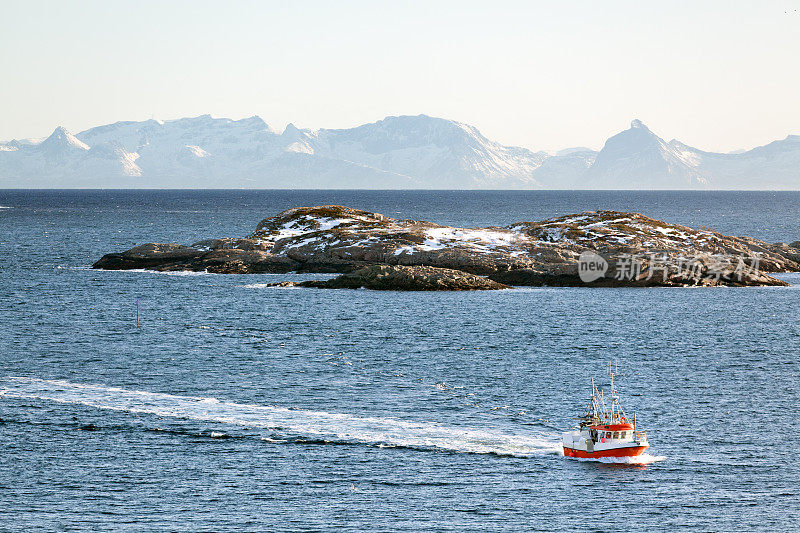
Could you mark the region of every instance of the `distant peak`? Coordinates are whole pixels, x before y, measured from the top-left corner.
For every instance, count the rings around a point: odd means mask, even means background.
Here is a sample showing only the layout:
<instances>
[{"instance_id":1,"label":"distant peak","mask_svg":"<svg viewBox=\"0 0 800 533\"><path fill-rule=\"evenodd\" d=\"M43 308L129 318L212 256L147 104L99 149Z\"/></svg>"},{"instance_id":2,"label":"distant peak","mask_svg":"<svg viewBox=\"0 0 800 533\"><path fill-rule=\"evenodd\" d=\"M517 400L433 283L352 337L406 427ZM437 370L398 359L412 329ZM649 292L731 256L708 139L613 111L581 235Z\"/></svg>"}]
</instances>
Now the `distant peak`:
<instances>
[{"instance_id":1,"label":"distant peak","mask_svg":"<svg viewBox=\"0 0 800 533\"><path fill-rule=\"evenodd\" d=\"M166 123L175 124L192 125L196 125L209 124L214 122L214 120L210 114L205 114L192 117L184 117L176 119L172 119L164 121Z\"/></svg>"},{"instance_id":2,"label":"distant peak","mask_svg":"<svg viewBox=\"0 0 800 533\"><path fill-rule=\"evenodd\" d=\"M456 123L454 121L424 114L420 114L416 115L390 115L377 122L380 123L389 123L393 122L404 123L434 123L439 122Z\"/></svg>"},{"instance_id":3,"label":"distant peak","mask_svg":"<svg viewBox=\"0 0 800 533\"><path fill-rule=\"evenodd\" d=\"M237 122L254 126L266 129L269 128L267 124L261 117L257 115L253 115L253 116L235 121Z\"/></svg>"},{"instance_id":4,"label":"distant peak","mask_svg":"<svg viewBox=\"0 0 800 533\"><path fill-rule=\"evenodd\" d=\"M292 123L288 123L282 134L283 137L289 140L297 141L305 138L306 134Z\"/></svg>"},{"instance_id":5,"label":"distant peak","mask_svg":"<svg viewBox=\"0 0 800 533\"><path fill-rule=\"evenodd\" d=\"M55 140L63 140L67 141L73 136L66 128L62 126L57 126L53 131L50 136L48 136L46 140L52 139Z\"/></svg>"},{"instance_id":6,"label":"distant peak","mask_svg":"<svg viewBox=\"0 0 800 533\"><path fill-rule=\"evenodd\" d=\"M67 146L83 150L89 150L89 146L84 143L71 134L67 129L62 126L57 126L51 135L41 142L40 146L45 147Z\"/></svg>"},{"instance_id":7,"label":"distant peak","mask_svg":"<svg viewBox=\"0 0 800 533\"><path fill-rule=\"evenodd\" d=\"M195 124L200 123L210 123L214 121L214 120L210 114L205 114L192 117L185 117L177 119L166 121L168 122L183 123Z\"/></svg>"},{"instance_id":8,"label":"distant peak","mask_svg":"<svg viewBox=\"0 0 800 533\"><path fill-rule=\"evenodd\" d=\"M649 129L642 121L638 119L634 119L631 123L631 128L637 128L647 130L649 131Z\"/></svg>"},{"instance_id":9,"label":"distant peak","mask_svg":"<svg viewBox=\"0 0 800 533\"><path fill-rule=\"evenodd\" d=\"M555 153L556 156L565 156L578 153L589 152L595 152L597 151L587 147L580 146L582 147L573 147L560 150Z\"/></svg>"}]
</instances>

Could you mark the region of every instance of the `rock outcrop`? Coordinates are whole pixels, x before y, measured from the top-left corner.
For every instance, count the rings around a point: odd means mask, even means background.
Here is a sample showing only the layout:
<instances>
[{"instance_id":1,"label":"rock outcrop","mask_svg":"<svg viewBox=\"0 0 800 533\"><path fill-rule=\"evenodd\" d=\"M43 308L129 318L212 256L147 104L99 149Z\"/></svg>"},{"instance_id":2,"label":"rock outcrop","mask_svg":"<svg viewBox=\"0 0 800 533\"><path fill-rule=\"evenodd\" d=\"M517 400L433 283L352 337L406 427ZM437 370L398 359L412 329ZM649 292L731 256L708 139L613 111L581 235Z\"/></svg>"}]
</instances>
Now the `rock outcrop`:
<instances>
[{"instance_id":1,"label":"rock outcrop","mask_svg":"<svg viewBox=\"0 0 800 533\"><path fill-rule=\"evenodd\" d=\"M512 288L486 278L457 270L423 266L373 265L326 280L312 280L300 282L288 281L270 284L268 286L325 288L334 289L355 289L362 288L378 290L426 291L499 290Z\"/></svg>"},{"instance_id":2,"label":"rock outcrop","mask_svg":"<svg viewBox=\"0 0 800 533\"><path fill-rule=\"evenodd\" d=\"M800 271L800 249L796 244L768 243L747 237L726 236L709 229L693 229L656 220L640 214L609 211L588 212L535 222L522 222L503 227L456 228L423 221L391 219L380 214L338 206L292 208L260 222L252 235L244 238L209 239L186 246L175 244L146 244L121 253L108 254L95 263L94 268L209 271L214 273L353 272L368 266L385 265L447 269L484 277L505 285L644 286L786 285L769 273Z\"/></svg>"}]
</instances>

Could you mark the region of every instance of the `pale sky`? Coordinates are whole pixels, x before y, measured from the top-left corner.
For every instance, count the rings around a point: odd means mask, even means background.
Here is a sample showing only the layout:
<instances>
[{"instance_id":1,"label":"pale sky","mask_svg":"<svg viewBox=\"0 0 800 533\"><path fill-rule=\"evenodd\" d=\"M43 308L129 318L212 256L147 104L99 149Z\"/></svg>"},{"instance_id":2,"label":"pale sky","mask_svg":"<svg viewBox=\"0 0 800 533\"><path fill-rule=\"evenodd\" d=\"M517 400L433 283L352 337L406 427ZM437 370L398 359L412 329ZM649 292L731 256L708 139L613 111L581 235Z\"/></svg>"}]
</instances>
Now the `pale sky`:
<instances>
[{"instance_id":1,"label":"pale sky","mask_svg":"<svg viewBox=\"0 0 800 533\"><path fill-rule=\"evenodd\" d=\"M665 139L677 138L700 149L725 151L756 146L800 132L800 0L651 2L579 1L343 1L137 1L55 2L0 0L0 140L45 136L60 124L74 132L118 120L168 119L205 114L236 119L257 114L279 131L290 121L299 127L350 127L390 115L423 113L473 124L491 139L536 150L550 150L582 145L599 149L607 137L626 128L637 117Z\"/></svg>"}]
</instances>

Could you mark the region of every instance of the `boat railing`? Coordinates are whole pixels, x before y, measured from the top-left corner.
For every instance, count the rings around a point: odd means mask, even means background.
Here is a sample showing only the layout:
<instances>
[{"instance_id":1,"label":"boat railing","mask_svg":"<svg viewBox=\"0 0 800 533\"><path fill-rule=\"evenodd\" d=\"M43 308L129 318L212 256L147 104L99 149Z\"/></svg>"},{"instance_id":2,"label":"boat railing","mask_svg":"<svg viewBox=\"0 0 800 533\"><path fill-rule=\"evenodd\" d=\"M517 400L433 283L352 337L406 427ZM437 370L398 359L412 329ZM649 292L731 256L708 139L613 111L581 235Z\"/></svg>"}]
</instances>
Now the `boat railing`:
<instances>
[{"instance_id":1,"label":"boat railing","mask_svg":"<svg viewBox=\"0 0 800 533\"><path fill-rule=\"evenodd\" d=\"M647 436L647 432L645 431L635 431L634 434L634 440L639 441L645 441Z\"/></svg>"}]
</instances>

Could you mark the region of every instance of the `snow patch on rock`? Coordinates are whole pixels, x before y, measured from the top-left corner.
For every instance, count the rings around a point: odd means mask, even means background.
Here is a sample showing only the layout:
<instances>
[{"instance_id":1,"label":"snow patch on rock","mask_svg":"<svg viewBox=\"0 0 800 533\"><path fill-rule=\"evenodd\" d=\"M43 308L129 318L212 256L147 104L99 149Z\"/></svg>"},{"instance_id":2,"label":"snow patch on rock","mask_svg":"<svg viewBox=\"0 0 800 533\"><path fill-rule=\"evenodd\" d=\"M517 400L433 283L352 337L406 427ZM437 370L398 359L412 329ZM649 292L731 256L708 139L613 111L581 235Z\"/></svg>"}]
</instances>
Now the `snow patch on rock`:
<instances>
[{"instance_id":1,"label":"snow patch on rock","mask_svg":"<svg viewBox=\"0 0 800 533\"><path fill-rule=\"evenodd\" d=\"M190 153L197 157L207 157L211 155L211 154L199 146L195 145L186 145L186 147Z\"/></svg>"}]
</instances>

